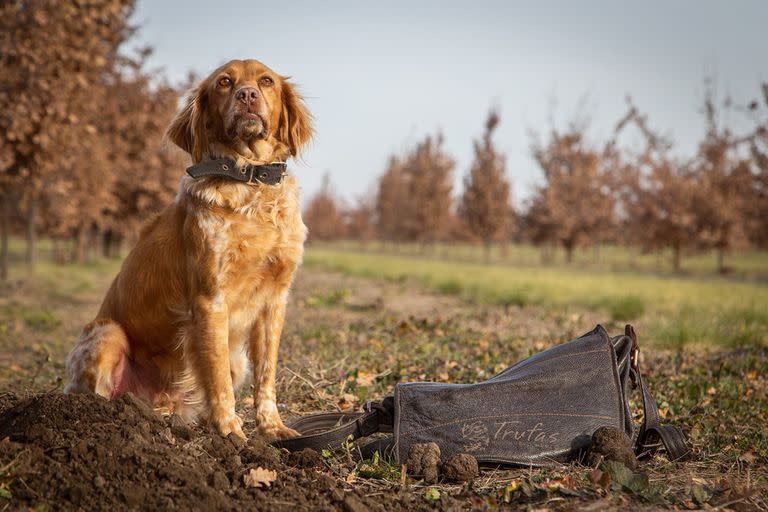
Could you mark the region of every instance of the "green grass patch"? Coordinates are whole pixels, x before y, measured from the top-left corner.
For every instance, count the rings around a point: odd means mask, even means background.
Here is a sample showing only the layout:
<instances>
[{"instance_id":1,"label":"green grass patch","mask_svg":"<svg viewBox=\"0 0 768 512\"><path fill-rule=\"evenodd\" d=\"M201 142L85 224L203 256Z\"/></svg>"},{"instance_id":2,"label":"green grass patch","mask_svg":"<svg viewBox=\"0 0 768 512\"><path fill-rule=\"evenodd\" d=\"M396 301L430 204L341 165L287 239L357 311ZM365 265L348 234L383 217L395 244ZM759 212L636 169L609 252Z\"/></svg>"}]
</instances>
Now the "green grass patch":
<instances>
[{"instance_id":1,"label":"green grass patch","mask_svg":"<svg viewBox=\"0 0 768 512\"><path fill-rule=\"evenodd\" d=\"M417 280L436 292L457 295L479 302L525 306L534 305L553 310L572 310L603 311L607 322L635 322L641 327L645 338L669 347L696 343L708 343L726 345L764 345L768 339L768 287L758 283L715 277L672 277L633 272L615 272L608 270L578 269L563 267L493 265L400 256L311 247L306 252L304 263L363 277L376 277L394 281Z\"/></svg>"},{"instance_id":2,"label":"green grass patch","mask_svg":"<svg viewBox=\"0 0 768 512\"><path fill-rule=\"evenodd\" d=\"M383 480L396 481L400 480L401 476L401 466L393 460L386 460L380 457L379 452L375 452L372 459L360 462L356 467L355 471L358 476L362 478Z\"/></svg>"},{"instance_id":3,"label":"green grass patch","mask_svg":"<svg viewBox=\"0 0 768 512\"><path fill-rule=\"evenodd\" d=\"M350 293L348 289L338 289L334 290L331 290L326 293L320 293L312 295L305 300L306 304L311 307L330 307L343 304Z\"/></svg>"},{"instance_id":4,"label":"green grass patch","mask_svg":"<svg viewBox=\"0 0 768 512\"><path fill-rule=\"evenodd\" d=\"M626 322L639 318L645 313L645 303L642 298L634 295L629 295L620 297L606 303L605 305L611 316L611 319L615 321Z\"/></svg>"},{"instance_id":5,"label":"green grass patch","mask_svg":"<svg viewBox=\"0 0 768 512\"><path fill-rule=\"evenodd\" d=\"M751 306L742 308L736 307L725 309L712 308L708 309L698 309L689 305L683 305L675 315L657 318L652 326L652 330L660 343L666 346L679 347L692 343L707 341L714 344L737 347L744 346L765 345L768 334L768 310L763 307Z\"/></svg>"},{"instance_id":6,"label":"green grass patch","mask_svg":"<svg viewBox=\"0 0 768 512\"><path fill-rule=\"evenodd\" d=\"M383 253L404 256L465 262L505 264L530 266L539 265L545 260L554 265L566 265L565 251L558 247L543 250L530 244L498 244L491 247L490 256L488 261L482 245L463 243L443 243L426 246L415 243L401 243L396 245L380 242L370 242L363 245L355 241L341 241L316 245L316 247L334 250L364 251L379 254ZM674 275L672 251L666 250L645 253L638 248L612 245L604 245L597 247L579 247L574 250L572 263L566 266L583 269L645 272L668 275ZM725 255L725 263L728 275L733 277L768 278L768 251L752 249L732 252ZM717 276L717 254L714 250L683 254L681 271L687 275L704 276Z\"/></svg>"},{"instance_id":7,"label":"green grass patch","mask_svg":"<svg viewBox=\"0 0 768 512\"><path fill-rule=\"evenodd\" d=\"M28 306L12 301L6 304L0 305L0 323L9 324L16 320L20 320L29 327L36 331L43 332L52 331L62 323L53 311L40 306ZM0 331L5 332L7 328L7 324L5 329L0 330Z\"/></svg>"},{"instance_id":8,"label":"green grass patch","mask_svg":"<svg viewBox=\"0 0 768 512\"><path fill-rule=\"evenodd\" d=\"M440 293L448 295L460 295L464 291L464 287L461 282L455 279L446 279L448 280L441 281L435 284L435 287Z\"/></svg>"}]
</instances>

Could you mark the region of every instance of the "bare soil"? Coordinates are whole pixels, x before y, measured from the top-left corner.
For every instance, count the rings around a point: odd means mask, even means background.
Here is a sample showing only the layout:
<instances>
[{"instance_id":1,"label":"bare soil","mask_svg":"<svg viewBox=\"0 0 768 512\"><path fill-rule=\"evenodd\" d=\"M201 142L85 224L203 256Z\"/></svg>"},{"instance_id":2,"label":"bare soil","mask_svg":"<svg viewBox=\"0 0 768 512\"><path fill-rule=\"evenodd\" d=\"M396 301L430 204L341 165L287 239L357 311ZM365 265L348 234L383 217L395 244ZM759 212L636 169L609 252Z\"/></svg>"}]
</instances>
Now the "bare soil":
<instances>
[{"instance_id":1,"label":"bare soil","mask_svg":"<svg viewBox=\"0 0 768 512\"><path fill-rule=\"evenodd\" d=\"M127 509L182 511L193 510L384 510L383 500L367 496L330 475L321 457L315 453L282 454L252 434L247 443L233 436L225 438L201 426L186 426L176 417L161 417L129 394L111 402L94 395L65 395L55 392L24 398L11 394L1 395L0 403L0 467L11 467L16 484L13 488L14 508L46 506L53 510L79 510L109 511ZM276 470L276 480L263 488L247 485L244 480L250 469ZM407 494L387 498L386 510L416 510L422 508Z\"/></svg>"}]
</instances>

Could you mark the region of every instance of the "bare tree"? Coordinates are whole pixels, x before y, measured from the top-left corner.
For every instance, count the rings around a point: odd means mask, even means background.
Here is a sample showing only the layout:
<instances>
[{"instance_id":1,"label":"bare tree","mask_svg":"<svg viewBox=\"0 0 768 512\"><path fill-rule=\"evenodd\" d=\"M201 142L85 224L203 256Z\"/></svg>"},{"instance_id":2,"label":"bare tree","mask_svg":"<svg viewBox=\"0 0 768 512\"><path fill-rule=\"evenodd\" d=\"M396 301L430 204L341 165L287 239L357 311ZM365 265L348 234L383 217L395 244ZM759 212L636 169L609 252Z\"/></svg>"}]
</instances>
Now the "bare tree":
<instances>
[{"instance_id":1,"label":"bare tree","mask_svg":"<svg viewBox=\"0 0 768 512\"><path fill-rule=\"evenodd\" d=\"M27 261L34 264L36 227L41 193L46 183L46 177L59 172L59 157L65 144L77 144L84 138L73 135L73 129L82 136L86 127L78 114L91 101L90 84L112 68L118 58L118 48L133 32L127 21L134 6L132 0L96 0L84 3L31 0L23 2L1 2L0 7L0 88L0 124L5 127L1 165L3 197L22 197L27 204ZM64 133L69 135L66 141L61 139Z\"/></svg>"},{"instance_id":2,"label":"bare tree","mask_svg":"<svg viewBox=\"0 0 768 512\"><path fill-rule=\"evenodd\" d=\"M132 236L149 217L173 200L177 190L179 180L187 163L187 156L163 142L163 133L176 112L179 92L164 82L153 81L151 77L141 71L142 61L135 63L130 73L122 73L114 77L110 90L114 98L102 116L103 129L111 138L119 134L120 144L107 144L110 149L111 171L114 176L113 200L102 207L103 217L100 227L105 245L104 252L110 255L124 238Z\"/></svg>"},{"instance_id":3,"label":"bare tree","mask_svg":"<svg viewBox=\"0 0 768 512\"><path fill-rule=\"evenodd\" d=\"M320 189L311 199L303 215L304 221L308 227L309 231L308 239L311 241L326 241L342 239L346 235L345 230L345 225L340 208L337 201L332 192L330 178L327 173L323 179L323 183Z\"/></svg>"},{"instance_id":4,"label":"bare tree","mask_svg":"<svg viewBox=\"0 0 768 512\"><path fill-rule=\"evenodd\" d=\"M363 247L375 238L376 232L374 221L374 207L373 200L368 197L365 196L358 198L355 206L345 212L346 222L346 231L349 238L359 241Z\"/></svg>"},{"instance_id":5,"label":"bare tree","mask_svg":"<svg viewBox=\"0 0 768 512\"><path fill-rule=\"evenodd\" d=\"M375 221L378 237L382 240L397 243L405 240L405 215L405 206L408 200L407 192L408 188L407 178L400 160L397 156L391 156L384 174L379 178L374 208Z\"/></svg>"},{"instance_id":6,"label":"bare tree","mask_svg":"<svg viewBox=\"0 0 768 512\"><path fill-rule=\"evenodd\" d=\"M438 134L437 136L427 136L408 153L403 163L403 169L407 177L406 181L407 187L404 208L400 213L403 217L403 228L406 239L420 242L424 248L446 238L449 232L452 218L452 196L454 160L443 150L443 136Z\"/></svg>"},{"instance_id":7,"label":"bare tree","mask_svg":"<svg viewBox=\"0 0 768 512\"><path fill-rule=\"evenodd\" d=\"M458 211L460 217L469 228L469 232L481 240L485 249L485 260L489 261L492 242L502 240L506 236L508 225L511 220L510 211L510 184L505 172L505 158L496 149L492 140L493 133L500 121L499 113L491 109L485 124L485 130L482 139L474 142L475 158L468 174L464 179L464 190L460 200Z\"/></svg>"},{"instance_id":8,"label":"bare tree","mask_svg":"<svg viewBox=\"0 0 768 512\"><path fill-rule=\"evenodd\" d=\"M640 244L645 250L656 250L667 247L671 248L673 253L672 261L675 272L680 270L683 250L697 246L698 224L694 208L697 198L698 184L693 171L686 165L674 159L670 154L671 142L648 126L647 117L639 112L629 98L629 112L617 126L616 132L631 124L638 128L646 142L644 150L634 158L634 162L623 169L621 189L623 224L627 238L634 244Z\"/></svg>"},{"instance_id":9,"label":"bare tree","mask_svg":"<svg viewBox=\"0 0 768 512\"><path fill-rule=\"evenodd\" d=\"M615 204L611 191L612 169L603 165L604 151L590 146L585 139L586 126L573 123L564 134L553 128L548 142L543 145L536 140L532 145L532 155L542 169L545 183L534 192L526 219L526 227L535 243L558 243L566 250L566 261L571 262L574 249L580 245L591 244L604 239L613 229Z\"/></svg>"},{"instance_id":10,"label":"bare tree","mask_svg":"<svg viewBox=\"0 0 768 512\"><path fill-rule=\"evenodd\" d=\"M726 271L724 259L725 253L733 249L746 247L748 243L748 206L752 197L751 190L753 183L753 178L748 160L739 156L739 147L748 141L749 137L737 137L726 127L721 126L713 91L710 85L704 100L704 110L707 128L704 138L700 143L696 160L694 164L700 185L697 191L700 199L694 202L695 213L697 217L699 242L705 248L714 248L718 255L718 271L722 273Z\"/></svg>"},{"instance_id":11,"label":"bare tree","mask_svg":"<svg viewBox=\"0 0 768 512\"><path fill-rule=\"evenodd\" d=\"M748 234L751 242L759 247L768 248L768 81L762 85L762 101L754 100L749 103L747 110L755 123L755 127L752 136L748 142L753 168L753 184L750 199L747 205Z\"/></svg>"}]
</instances>

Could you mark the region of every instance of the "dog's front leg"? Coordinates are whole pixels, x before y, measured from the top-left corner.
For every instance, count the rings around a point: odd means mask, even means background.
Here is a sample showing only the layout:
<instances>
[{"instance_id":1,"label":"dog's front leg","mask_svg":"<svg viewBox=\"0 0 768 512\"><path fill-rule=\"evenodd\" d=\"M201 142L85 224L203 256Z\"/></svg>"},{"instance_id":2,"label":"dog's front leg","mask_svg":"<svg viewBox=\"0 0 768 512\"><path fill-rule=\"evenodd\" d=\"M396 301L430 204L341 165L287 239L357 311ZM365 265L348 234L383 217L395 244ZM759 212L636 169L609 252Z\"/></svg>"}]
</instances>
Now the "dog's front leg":
<instances>
[{"instance_id":1,"label":"dog's front leg","mask_svg":"<svg viewBox=\"0 0 768 512\"><path fill-rule=\"evenodd\" d=\"M274 301L264 306L252 330L250 338L250 352L252 360L254 381L253 388L254 401L259 431L264 437L281 439L298 436L297 431L286 427L283 423L276 406L276 393L275 386L278 351L284 320L287 301L283 299Z\"/></svg>"},{"instance_id":2,"label":"dog's front leg","mask_svg":"<svg viewBox=\"0 0 768 512\"><path fill-rule=\"evenodd\" d=\"M227 304L220 300L198 297L193 306L193 326L188 354L203 391L209 419L223 436L232 432L245 439L241 426L241 419L235 414L235 401L229 362L228 332L229 326Z\"/></svg>"}]
</instances>

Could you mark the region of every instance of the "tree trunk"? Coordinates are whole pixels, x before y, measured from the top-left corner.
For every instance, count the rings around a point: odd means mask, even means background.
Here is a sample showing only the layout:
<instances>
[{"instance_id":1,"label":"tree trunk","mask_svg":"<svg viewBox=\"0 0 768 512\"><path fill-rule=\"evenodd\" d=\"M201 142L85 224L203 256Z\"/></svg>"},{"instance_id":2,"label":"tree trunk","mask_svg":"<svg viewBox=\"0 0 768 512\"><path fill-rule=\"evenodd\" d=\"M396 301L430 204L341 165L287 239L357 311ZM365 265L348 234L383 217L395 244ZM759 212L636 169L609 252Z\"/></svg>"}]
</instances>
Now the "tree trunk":
<instances>
[{"instance_id":1,"label":"tree trunk","mask_svg":"<svg viewBox=\"0 0 768 512\"><path fill-rule=\"evenodd\" d=\"M85 226L82 225L77 228L76 235L75 244L73 249L73 253L72 260L77 263L83 263L85 260L86 251L87 247L87 230Z\"/></svg>"},{"instance_id":2,"label":"tree trunk","mask_svg":"<svg viewBox=\"0 0 768 512\"><path fill-rule=\"evenodd\" d=\"M53 239L53 260L57 263L67 263L67 258L64 252L64 242L61 238L57 237Z\"/></svg>"},{"instance_id":3,"label":"tree trunk","mask_svg":"<svg viewBox=\"0 0 768 512\"><path fill-rule=\"evenodd\" d=\"M111 258L112 253L113 237L113 231L110 229L108 229L103 232L102 239L102 254L104 258Z\"/></svg>"},{"instance_id":4,"label":"tree trunk","mask_svg":"<svg viewBox=\"0 0 768 512\"><path fill-rule=\"evenodd\" d=\"M38 208L37 198L33 196L29 200L27 216L27 224L26 234L27 244L26 261L33 269L36 261L36 226L35 226Z\"/></svg>"},{"instance_id":5,"label":"tree trunk","mask_svg":"<svg viewBox=\"0 0 768 512\"><path fill-rule=\"evenodd\" d=\"M485 240L484 243L484 255L485 263L490 263L491 251L492 245L490 240Z\"/></svg>"},{"instance_id":6,"label":"tree trunk","mask_svg":"<svg viewBox=\"0 0 768 512\"><path fill-rule=\"evenodd\" d=\"M544 243L541 247L541 258L542 264L551 264L553 259L552 254L555 248L549 243Z\"/></svg>"},{"instance_id":7,"label":"tree trunk","mask_svg":"<svg viewBox=\"0 0 768 512\"><path fill-rule=\"evenodd\" d=\"M717 251L717 265L718 273L723 274L727 273L726 272L725 263L724 264L725 249L723 248L718 248Z\"/></svg>"},{"instance_id":8,"label":"tree trunk","mask_svg":"<svg viewBox=\"0 0 768 512\"><path fill-rule=\"evenodd\" d=\"M124 241L124 237L118 233L114 238L112 245L111 253L113 258L121 258L122 249Z\"/></svg>"},{"instance_id":9,"label":"tree trunk","mask_svg":"<svg viewBox=\"0 0 768 512\"><path fill-rule=\"evenodd\" d=\"M87 248L86 259L89 261L93 261L98 259L100 254L100 232L98 228L93 225L88 231L87 239L86 244Z\"/></svg>"},{"instance_id":10,"label":"tree trunk","mask_svg":"<svg viewBox=\"0 0 768 512\"><path fill-rule=\"evenodd\" d=\"M673 247L673 266L674 272L679 273L681 266L681 249L679 244Z\"/></svg>"},{"instance_id":11,"label":"tree trunk","mask_svg":"<svg viewBox=\"0 0 768 512\"><path fill-rule=\"evenodd\" d=\"M8 276L9 258L9 241L10 219L10 194L5 194L2 198L2 203L0 215L0 280L7 280Z\"/></svg>"},{"instance_id":12,"label":"tree trunk","mask_svg":"<svg viewBox=\"0 0 768 512\"><path fill-rule=\"evenodd\" d=\"M564 244L564 246L566 253L566 263L571 264L573 260L573 252L574 248L573 244L567 243L568 244Z\"/></svg>"}]
</instances>

